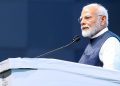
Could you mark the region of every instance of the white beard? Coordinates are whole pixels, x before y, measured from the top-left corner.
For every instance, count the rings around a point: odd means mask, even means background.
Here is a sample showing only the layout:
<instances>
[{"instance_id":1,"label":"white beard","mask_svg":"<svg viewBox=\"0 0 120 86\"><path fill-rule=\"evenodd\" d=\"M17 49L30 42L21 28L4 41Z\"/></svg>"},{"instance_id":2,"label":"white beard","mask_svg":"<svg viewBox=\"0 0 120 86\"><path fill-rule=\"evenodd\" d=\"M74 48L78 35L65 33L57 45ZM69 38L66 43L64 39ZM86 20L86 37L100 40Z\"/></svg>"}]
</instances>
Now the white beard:
<instances>
[{"instance_id":1,"label":"white beard","mask_svg":"<svg viewBox=\"0 0 120 86\"><path fill-rule=\"evenodd\" d=\"M82 30L82 35L83 37L87 37L90 38L98 33L100 29L100 23L98 19L94 26L90 27L91 26L86 26L89 28L85 30ZM81 26L81 28L82 28L82 27Z\"/></svg>"}]
</instances>

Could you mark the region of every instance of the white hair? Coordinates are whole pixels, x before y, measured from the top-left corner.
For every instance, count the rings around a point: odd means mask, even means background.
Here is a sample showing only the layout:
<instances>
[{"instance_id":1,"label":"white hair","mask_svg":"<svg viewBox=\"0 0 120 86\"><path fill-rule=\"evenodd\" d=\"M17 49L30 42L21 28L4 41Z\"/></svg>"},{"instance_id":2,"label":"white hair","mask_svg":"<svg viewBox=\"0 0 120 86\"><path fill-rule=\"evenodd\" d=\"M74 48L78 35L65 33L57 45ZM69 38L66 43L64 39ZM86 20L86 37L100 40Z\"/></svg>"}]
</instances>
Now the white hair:
<instances>
[{"instance_id":1,"label":"white hair","mask_svg":"<svg viewBox=\"0 0 120 86\"><path fill-rule=\"evenodd\" d=\"M91 6L89 7L93 6L98 7L98 12L97 10L98 15L102 15L106 16L106 28L108 25L108 12L106 8L100 4L96 3L91 3L93 4L89 4L83 7L87 7Z\"/></svg>"}]
</instances>

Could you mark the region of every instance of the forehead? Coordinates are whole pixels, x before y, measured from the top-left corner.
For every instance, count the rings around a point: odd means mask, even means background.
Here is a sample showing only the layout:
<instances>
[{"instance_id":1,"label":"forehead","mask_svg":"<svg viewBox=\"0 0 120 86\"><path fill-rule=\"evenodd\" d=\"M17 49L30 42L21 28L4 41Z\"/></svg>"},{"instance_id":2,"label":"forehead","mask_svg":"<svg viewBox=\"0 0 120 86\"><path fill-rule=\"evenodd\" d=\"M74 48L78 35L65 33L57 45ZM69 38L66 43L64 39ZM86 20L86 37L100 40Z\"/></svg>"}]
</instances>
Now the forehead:
<instances>
[{"instance_id":1,"label":"forehead","mask_svg":"<svg viewBox=\"0 0 120 86\"><path fill-rule=\"evenodd\" d=\"M81 16L92 15L96 14L97 12L97 7L95 6L87 6L89 7L84 7L81 13Z\"/></svg>"}]
</instances>

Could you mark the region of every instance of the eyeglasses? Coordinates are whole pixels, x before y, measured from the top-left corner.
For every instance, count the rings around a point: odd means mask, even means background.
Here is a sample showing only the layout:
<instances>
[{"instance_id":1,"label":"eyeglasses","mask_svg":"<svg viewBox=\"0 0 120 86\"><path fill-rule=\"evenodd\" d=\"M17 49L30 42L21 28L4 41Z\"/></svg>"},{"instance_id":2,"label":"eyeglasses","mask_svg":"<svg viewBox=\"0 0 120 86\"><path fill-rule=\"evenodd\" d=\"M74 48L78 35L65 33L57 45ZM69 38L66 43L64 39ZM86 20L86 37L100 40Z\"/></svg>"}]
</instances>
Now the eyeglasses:
<instances>
[{"instance_id":1,"label":"eyeglasses","mask_svg":"<svg viewBox=\"0 0 120 86\"><path fill-rule=\"evenodd\" d=\"M79 24L81 21L79 17L78 20Z\"/></svg>"},{"instance_id":2,"label":"eyeglasses","mask_svg":"<svg viewBox=\"0 0 120 86\"><path fill-rule=\"evenodd\" d=\"M80 23L81 22L81 18L78 18L78 22ZM86 16L86 19L92 17L90 16ZM99 16L105 16L103 15L96 15Z\"/></svg>"}]
</instances>

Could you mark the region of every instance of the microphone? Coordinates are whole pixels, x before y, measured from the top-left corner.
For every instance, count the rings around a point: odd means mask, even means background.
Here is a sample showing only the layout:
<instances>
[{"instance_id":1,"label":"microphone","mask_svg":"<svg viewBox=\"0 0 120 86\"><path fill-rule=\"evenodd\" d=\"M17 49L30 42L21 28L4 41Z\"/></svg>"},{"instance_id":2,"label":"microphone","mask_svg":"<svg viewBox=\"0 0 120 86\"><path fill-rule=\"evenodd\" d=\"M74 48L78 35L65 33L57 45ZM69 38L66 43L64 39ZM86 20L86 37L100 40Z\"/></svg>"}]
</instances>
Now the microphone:
<instances>
[{"instance_id":1,"label":"microphone","mask_svg":"<svg viewBox=\"0 0 120 86\"><path fill-rule=\"evenodd\" d=\"M79 35L75 35L73 38L73 40L69 43L61 47L55 49L47 52L33 58L39 58L49 54L57 51L67 47L71 45L76 42L76 43L80 41L80 36Z\"/></svg>"}]
</instances>

